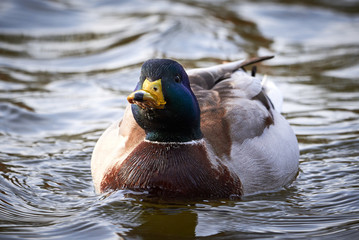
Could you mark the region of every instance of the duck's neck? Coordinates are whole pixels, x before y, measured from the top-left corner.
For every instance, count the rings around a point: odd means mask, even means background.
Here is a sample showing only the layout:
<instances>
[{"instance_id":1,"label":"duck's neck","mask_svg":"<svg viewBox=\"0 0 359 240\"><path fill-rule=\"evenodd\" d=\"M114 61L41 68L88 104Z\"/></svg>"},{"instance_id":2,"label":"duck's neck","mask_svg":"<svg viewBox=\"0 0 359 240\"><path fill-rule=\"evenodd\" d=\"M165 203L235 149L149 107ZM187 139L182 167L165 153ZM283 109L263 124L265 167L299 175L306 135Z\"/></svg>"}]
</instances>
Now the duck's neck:
<instances>
[{"instance_id":1,"label":"duck's neck","mask_svg":"<svg viewBox=\"0 0 359 240\"><path fill-rule=\"evenodd\" d=\"M186 142L201 139L203 136L200 125L200 110L197 102L194 102L189 109L178 106L167 107L159 110L143 109L135 104L131 106L134 118L140 127L145 130L147 140L159 142Z\"/></svg>"},{"instance_id":2,"label":"duck's neck","mask_svg":"<svg viewBox=\"0 0 359 240\"><path fill-rule=\"evenodd\" d=\"M191 129L185 129L187 130L181 129L177 129L170 131L163 131L165 130L159 131L160 130L152 131L146 131L146 137L145 139L149 141L160 142L187 142L194 141L202 139L203 135L200 129L201 128L195 128Z\"/></svg>"}]
</instances>

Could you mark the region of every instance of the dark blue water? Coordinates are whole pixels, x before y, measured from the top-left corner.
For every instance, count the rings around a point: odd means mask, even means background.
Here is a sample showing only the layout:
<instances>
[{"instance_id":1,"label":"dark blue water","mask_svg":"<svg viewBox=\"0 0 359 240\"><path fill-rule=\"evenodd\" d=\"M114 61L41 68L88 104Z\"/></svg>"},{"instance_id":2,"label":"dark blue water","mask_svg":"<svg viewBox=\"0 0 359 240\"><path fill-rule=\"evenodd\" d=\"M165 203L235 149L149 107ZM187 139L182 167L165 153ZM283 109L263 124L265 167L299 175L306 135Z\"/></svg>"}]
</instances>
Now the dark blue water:
<instances>
[{"instance_id":1,"label":"dark blue water","mask_svg":"<svg viewBox=\"0 0 359 240\"><path fill-rule=\"evenodd\" d=\"M265 239L274 238L299 239L354 239L359 236L359 9L359 1L199 1L139 1L1 0L0 5L0 239ZM123 192L99 196L94 193L90 170L90 158L96 140L110 123L121 118L126 104L126 96L134 87L139 76L139 69L144 60L155 57L175 58L188 68L207 66L225 61L274 53L276 58L259 67L259 73L268 75L283 92L285 99L283 111L298 137L301 152L299 177L291 186L276 192L256 195L237 201L210 201L167 203L153 203L125 197Z\"/></svg>"}]
</instances>

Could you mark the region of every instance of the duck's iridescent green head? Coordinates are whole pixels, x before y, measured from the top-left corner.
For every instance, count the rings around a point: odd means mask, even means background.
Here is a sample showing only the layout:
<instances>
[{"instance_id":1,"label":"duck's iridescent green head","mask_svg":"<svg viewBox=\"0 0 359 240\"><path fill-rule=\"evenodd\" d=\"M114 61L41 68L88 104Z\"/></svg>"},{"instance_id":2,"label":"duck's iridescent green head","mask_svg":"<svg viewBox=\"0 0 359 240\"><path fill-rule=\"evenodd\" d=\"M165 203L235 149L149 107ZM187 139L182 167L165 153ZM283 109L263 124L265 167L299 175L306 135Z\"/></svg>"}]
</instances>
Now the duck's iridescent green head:
<instances>
[{"instance_id":1,"label":"duck's iridescent green head","mask_svg":"<svg viewBox=\"0 0 359 240\"><path fill-rule=\"evenodd\" d=\"M151 141L168 142L185 142L202 138L202 134L200 130L200 111L197 100L190 87L188 76L182 66L175 61L167 59L152 59L145 62L142 66L140 80L134 92L129 95L127 99L132 105L132 111L136 122L146 131L146 139Z\"/></svg>"}]
</instances>

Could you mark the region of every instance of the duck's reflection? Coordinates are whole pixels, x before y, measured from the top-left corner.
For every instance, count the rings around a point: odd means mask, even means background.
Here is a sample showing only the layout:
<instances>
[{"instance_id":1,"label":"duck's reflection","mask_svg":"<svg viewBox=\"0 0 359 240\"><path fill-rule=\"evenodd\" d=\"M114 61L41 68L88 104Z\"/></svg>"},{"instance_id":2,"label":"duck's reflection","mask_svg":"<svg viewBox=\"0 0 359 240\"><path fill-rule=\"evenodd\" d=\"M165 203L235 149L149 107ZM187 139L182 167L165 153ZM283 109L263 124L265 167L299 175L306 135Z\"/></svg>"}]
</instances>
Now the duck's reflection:
<instances>
[{"instance_id":1,"label":"duck's reflection","mask_svg":"<svg viewBox=\"0 0 359 240\"><path fill-rule=\"evenodd\" d=\"M160 209L148 209L144 210L138 220L142 223L126 234L128 238L141 239L189 239L195 237L195 231L197 224L197 214L192 211L188 209L179 209L164 208Z\"/></svg>"}]
</instances>

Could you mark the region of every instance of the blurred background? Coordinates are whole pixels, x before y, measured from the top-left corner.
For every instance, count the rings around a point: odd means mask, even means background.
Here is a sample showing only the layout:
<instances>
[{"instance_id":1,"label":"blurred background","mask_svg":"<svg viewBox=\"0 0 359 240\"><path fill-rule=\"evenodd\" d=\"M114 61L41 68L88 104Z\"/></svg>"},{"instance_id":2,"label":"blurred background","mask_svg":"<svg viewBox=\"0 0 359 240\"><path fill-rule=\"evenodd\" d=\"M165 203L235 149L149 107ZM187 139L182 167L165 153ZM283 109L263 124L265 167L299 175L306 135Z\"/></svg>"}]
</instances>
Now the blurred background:
<instances>
[{"instance_id":1,"label":"blurred background","mask_svg":"<svg viewBox=\"0 0 359 240\"><path fill-rule=\"evenodd\" d=\"M304 0L298 1L273 0L269 1L199 0L156 1L144 0L119 1L111 0L0 0L0 239L195 239L312 238L351 238L359 236L359 103L359 1ZM301 155L299 176L291 186L276 192L246 197L239 201L205 201L189 203L152 203L126 198L121 191L106 197L94 194L90 170L91 153L97 139L112 122L121 118L126 104L126 96L136 85L141 64L149 58L171 58L181 62L187 69L212 65L227 61L250 58L264 55L275 55L274 59L259 65L259 74L265 74L279 86L284 96L283 113L292 125L300 144Z\"/></svg>"}]
</instances>

